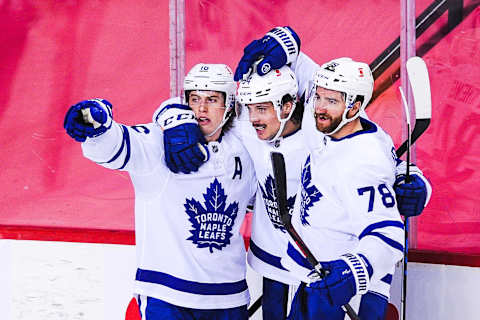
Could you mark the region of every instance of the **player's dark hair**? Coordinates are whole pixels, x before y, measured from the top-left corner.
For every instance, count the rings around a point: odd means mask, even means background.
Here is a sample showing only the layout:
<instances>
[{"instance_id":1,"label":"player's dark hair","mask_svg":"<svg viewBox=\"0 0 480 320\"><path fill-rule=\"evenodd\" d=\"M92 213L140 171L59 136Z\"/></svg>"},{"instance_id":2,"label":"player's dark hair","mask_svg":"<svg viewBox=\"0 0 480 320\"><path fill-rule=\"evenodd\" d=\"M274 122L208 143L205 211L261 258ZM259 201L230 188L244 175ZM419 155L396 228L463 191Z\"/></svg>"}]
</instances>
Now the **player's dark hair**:
<instances>
[{"instance_id":1,"label":"player's dark hair","mask_svg":"<svg viewBox=\"0 0 480 320\"><path fill-rule=\"evenodd\" d=\"M296 103L296 106L294 110L290 119L293 122L297 124L301 123L303 115L304 109L304 96L301 97L303 98L298 99ZM294 103L293 98L290 94L287 94L282 97L282 101L281 102L283 106L286 102L290 102Z\"/></svg>"},{"instance_id":2,"label":"player's dark hair","mask_svg":"<svg viewBox=\"0 0 480 320\"><path fill-rule=\"evenodd\" d=\"M357 95L355 102L360 102L360 104L363 104L364 98L364 96L362 95Z\"/></svg>"},{"instance_id":3,"label":"player's dark hair","mask_svg":"<svg viewBox=\"0 0 480 320\"><path fill-rule=\"evenodd\" d=\"M364 100L364 96L362 95L357 95L355 100L354 103L359 102L361 103L359 104L362 104ZM347 94L345 92L341 92L341 93L343 97L344 101L346 101Z\"/></svg>"},{"instance_id":4,"label":"player's dark hair","mask_svg":"<svg viewBox=\"0 0 480 320\"><path fill-rule=\"evenodd\" d=\"M228 119L222 127L222 135L224 134L233 127L233 123L235 116L235 112L233 108L229 113L230 113Z\"/></svg>"}]
</instances>

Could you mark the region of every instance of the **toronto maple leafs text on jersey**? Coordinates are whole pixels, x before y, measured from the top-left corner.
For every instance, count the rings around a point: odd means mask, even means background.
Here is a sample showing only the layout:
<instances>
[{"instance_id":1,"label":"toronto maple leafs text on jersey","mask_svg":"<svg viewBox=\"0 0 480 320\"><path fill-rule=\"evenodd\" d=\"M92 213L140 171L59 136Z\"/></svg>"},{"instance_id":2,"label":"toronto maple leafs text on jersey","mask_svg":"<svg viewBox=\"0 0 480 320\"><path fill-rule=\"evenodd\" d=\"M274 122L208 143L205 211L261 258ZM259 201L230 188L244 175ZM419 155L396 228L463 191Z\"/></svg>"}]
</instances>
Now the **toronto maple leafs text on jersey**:
<instances>
[{"instance_id":1,"label":"toronto maple leafs text on jersey","mask_svg":"<svg viewBox=\"0 0 480 320\"><path fill-rule=\"evenodd\" d=\"M128 172L135 190L135 225L137 256L137 270L134 291L138 294L154 297L175 305L200 309L232 308L248 304L249 296L246 280L246 258L243 238L239 231L245 215L247 203L255 194L256 180L251 159L239 140L234 135L227 133L217 142L209 142L210 159L197 172L186 175L171 173L165 163L163 156L163 138L161 128L151 123L139 126L126 126L114 122L111 129L101 136L86 141L82 147L85 156L103 166Z\"/></svg>"}]
</instances>

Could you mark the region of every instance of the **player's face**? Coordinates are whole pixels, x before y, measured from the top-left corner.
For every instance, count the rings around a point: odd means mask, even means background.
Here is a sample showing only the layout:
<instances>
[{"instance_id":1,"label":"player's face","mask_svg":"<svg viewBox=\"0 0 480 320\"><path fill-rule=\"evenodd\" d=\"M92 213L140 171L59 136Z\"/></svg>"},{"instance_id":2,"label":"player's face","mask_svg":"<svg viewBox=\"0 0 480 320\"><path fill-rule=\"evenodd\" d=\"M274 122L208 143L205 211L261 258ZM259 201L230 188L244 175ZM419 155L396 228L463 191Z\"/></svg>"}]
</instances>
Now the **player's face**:
<instances>
[{"instance_id":1,"label":"player's face","mask_svg":"<svg viewBox=\"0 0 480 320\"><path fill-rule=\"evenodd\" d=\"M188 104L194 112L201 130L204 135L208 135L218 128L222 121L225 110L225 101L224 96L221 92L213 91L207 91L199 90L190 92L188 99ZM209 137L206 137L207 141L214 141L218 139L221 133L221 130L217 130L215 134Z\"/></svg>"},{"instance_id":2,"label":"player's face","mask_svg":"<svg viewBox=\"0 0 480 320\"><path fill-rule=\"evenodd\" d=\"M262 103L252 104L247 105L249 113L249 119L252 125L256 129L257 137L262 140L269 140L273 138L279 130L280 126L280 122L278 119L272 102L266 102Z\"/></svg>"},{"instance_id":3,"label":"player's face","mask_svg":"<svg viewBox=\"0 0 480 320\"><path fill-rule=\"evenodd\" d=\"M317 130L326 133L332 132L341 122L343 113L345 109L345 100L343 94L340 92L319 87L318 86L315 93L314 108L314 114L316 126Z\"/></svg>"}]
</instances>

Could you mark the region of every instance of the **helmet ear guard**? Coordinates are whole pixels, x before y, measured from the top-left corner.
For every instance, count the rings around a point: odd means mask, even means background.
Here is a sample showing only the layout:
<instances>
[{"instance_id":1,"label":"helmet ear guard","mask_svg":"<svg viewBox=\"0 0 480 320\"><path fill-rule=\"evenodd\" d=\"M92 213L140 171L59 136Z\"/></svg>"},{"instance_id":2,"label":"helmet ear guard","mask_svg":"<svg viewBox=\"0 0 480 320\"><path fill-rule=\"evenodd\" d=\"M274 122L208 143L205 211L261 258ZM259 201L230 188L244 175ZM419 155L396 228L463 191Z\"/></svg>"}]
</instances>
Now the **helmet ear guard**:
<instances>
[{"instance_id":1,"label":"helmet ear guard","mask_svg":"<svg viewBox=\"0 0 480 320\"><path fill-rule=\"evenodd\" d=\"M335 133L339 130L346 124L356 119L369 102L372 96L374 81L370 67L365 63L355 61L348 57L344 57L333 60L322 65L319 70L315 73L313 81L314 83L314 92L319 87L340 92L344 94L346 108L342 116L342 121L333 131L325 134L330 135ZM351 118L347 118L347 113L357 101L361 101L360 111Z\"/></svg>"},{"instance_id":2,"label":"helmet ear guard","mask_svg":"<svg viewBox=\"0 0 480 320\"><path fill-rule=\"evenodd\" d=\"M243 105L270 102L273 104L278 119L280 123L280 127L274 138L270 140L270 142L277 140L280 136L286 123L291 117L295 109L297 100L298 84L294 73L289 67L284 66L279 69L273 70L263 76L253 73L248 79L239 81L239 86L237 92L237 100ZM281 116L283 104L291 100L293 104L292 109L286 118L282 118Z\"/></svg>"},{"instance_id":3,"label":"helmet ear guard","mask_svg":"<svg viewBox=\"0 0 480 320\"><path fill-rule=\"evenodd\" d=\"M223 93L225 98L225 110L221 124L211 133L206 136L214 135L228 120L234 112L235 106L235 94L237 87L236 83L233 78L233 74L230 68L224 64L211 64L199 63L190 70L184 79L183 94L184 103L188 105L188 97L191 91L197 90L200 91L215 91Z\"/></svg>"}]
</instances>

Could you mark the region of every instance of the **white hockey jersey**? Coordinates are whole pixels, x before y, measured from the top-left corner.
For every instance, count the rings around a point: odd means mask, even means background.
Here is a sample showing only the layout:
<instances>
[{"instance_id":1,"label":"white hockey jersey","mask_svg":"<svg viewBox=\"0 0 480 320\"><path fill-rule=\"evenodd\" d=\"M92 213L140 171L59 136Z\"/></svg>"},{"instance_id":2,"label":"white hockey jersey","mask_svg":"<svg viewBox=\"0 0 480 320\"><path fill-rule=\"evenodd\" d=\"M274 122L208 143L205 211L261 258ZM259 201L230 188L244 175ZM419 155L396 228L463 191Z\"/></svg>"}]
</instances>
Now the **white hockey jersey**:
<instances>
[{"instance_id":1,"label":"white hockey jersey","mask_svg":"<svg viewBox=\"0 0 480 320\"><path fill-rule=\"evenodd\" d=\"M270 153L274 151L284 154L287 168L288 201L289 209L293 210L296 192L298 188L302 164L307 155L307 150L304 144L304 138L300 129L288 136L281 138L277 144L273 144L258 138L250 122L243 118L235 126L235 132L241 139L252 158L258 182L258 187L255 199L255 208L252 220L252 226L248 258L249 265L257 272L263 276L287 284L298 284L299 282L281 263L281 258L286 252L289 237L284 227L279 215L276 198L274 191L274 181Z\"/></svg>"},{"instance_id":2,"label":"white hockey jersey","mask_svg":"<svg viewBox=\"0 0 480 320\"><path fill-rule=\"evenodd\" d=\"M386 275L391 277L396 262L403 257L403 223L398 212L393 187L395 176L396 155L391 138L379 127L371 121L361 118L361 122L364 129L340 139L336 139L323 135L321 139L310 139L309 146L310 153L302 168L301 182L292 217L293 226L318 261L328 261L338 259L340 255L348 253L360 253L365 255L372 265L374 272L371 282L377 291L387 296L389 287ZM291 269L303 282L309 282L308 274L312 269L293 242L288 245L287 255L281 262ZM304 126L304 135L314 134L317 128Z\"/></svg>"},{"instance_id":3,"label":"white hockey jersey","mask_svg":"<svg viewBox=\"0 0 480 320\"><path fill-rule=\"evenodd\" d=\"M157 298L178 306L201 309L231 308L249 304L249 298L246 279L246 263L244 242L239 230L244 218L247 204L254 195L257 186L252 162L247 152L237 137L227 132L219 141L208 143L210 159L196 172L187 175L171 173L165 163L163 155L163 134L159 126L152 123L139 126L126 126L113 122L112 128L99 137L88 139L82 145L84 156L107 168L128 171L135 189L135 227L138 269L134 288L135 293Z\"/></svg>"},{"instance_id":4,"label":"white hockey jersey","mask_svg":"<svg viewBox=\"0 0 480 320\"><path fill-rule=\"evenodd\" d=\"M282 153L286 162L287 186L289 211L293 210L296 194L300 184L301 168L309 152L306 144L313 138L324 138L321 132L309 133L308 139L304 136L304 132L300 130L280 139L278 144L274 144L258 139L254 129L248 119L248 110L244 109L234 129L234 133L239 136L252 157L258 181L258 187L255 202L255 209L252 221L252 227L248 260L249 264L255 271L268 278L287 284L298 284L298 278L291 274L286 266L281 264L281 257L285 255L288 242L290 238L283 227L278 212L276 199L274 192L273 170L269 153L273 151ZM299 97L312 88L311 80L314 73L319 66L305 54L301 53L293 67L299 81ZM383 277L383 281L372 283L371 290L388 297L393 270ZM304 117L305 124L311 125L311 120Z\"/></svg>"}]
</instances>

